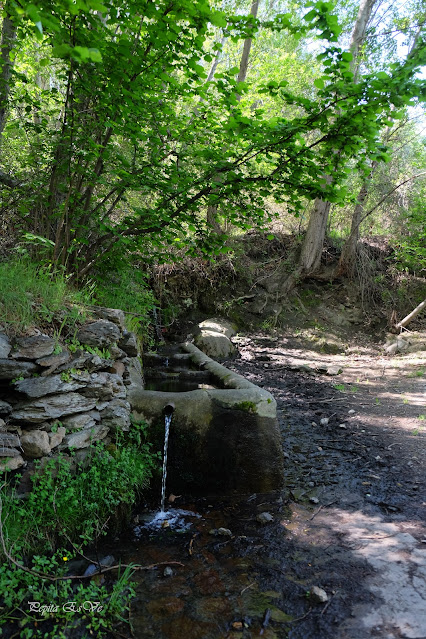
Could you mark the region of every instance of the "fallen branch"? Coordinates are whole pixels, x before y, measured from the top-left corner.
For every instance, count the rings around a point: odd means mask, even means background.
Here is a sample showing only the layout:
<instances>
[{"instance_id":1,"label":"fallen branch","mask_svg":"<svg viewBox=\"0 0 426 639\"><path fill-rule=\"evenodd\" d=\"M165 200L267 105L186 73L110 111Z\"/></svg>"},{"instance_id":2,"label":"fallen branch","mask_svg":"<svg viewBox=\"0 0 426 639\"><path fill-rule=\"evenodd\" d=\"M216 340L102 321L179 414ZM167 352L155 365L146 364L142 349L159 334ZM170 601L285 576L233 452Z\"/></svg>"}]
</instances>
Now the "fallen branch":
<instances>
[{"instance_id":1,"label":"fallen branch","mask_svg":"<svg viewBox=\"0 0 426 639\"><path fill-rule=\"evenodd\" d=\"M398 323L395 326L395 328L403 328L426 307L426 299L418 305L413 311Z\"/></svg>"}]
</instances>

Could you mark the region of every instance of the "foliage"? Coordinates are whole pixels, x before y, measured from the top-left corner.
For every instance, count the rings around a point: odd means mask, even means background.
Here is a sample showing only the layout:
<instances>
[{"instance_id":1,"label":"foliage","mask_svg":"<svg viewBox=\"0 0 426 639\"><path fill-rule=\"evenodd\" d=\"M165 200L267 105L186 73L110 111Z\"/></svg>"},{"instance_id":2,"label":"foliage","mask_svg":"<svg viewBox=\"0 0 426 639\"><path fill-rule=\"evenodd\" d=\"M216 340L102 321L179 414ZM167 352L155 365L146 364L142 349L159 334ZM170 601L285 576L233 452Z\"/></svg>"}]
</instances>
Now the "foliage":
<instances>
[{"instance_id":1,"label":"foliage","mask_svg":"<svg viewBox=\"0 0 426 639\"><path fill-rule=\"evenodd\" d=\"M0 262L0 313L2 323L9 325L18 330L32 324L37 324L43 326L52 322L56 313L62 317L63 324L72 327L76 322L84 317L84 311L81 306L92 300L86 288L76 292L69 284L63 269L56 269L46 266L41 266L26 257L22 257L6 262Z\"/></svg>"},{"instance_id":2,"label":"foliage","mask_svg":"<svg viewBox=\"0 0 426 639\"><path fill-rule=\"evenodd\" d=\"M126 325L129 330L135 332L144 343L150 345L152 341L152 336L150 332L150 320L152 312L156 305L156 301L148 285L148 277L142 264L132 264L120 262L112 264L109 259L107 264L101 263L94 274L94 281L96 285L95 292L96 303L102 306L121 309L126 312Z\"/></svg>"},{"instance_id":3,"label":"foliage","mask_svg":"<svg viewBox=\"0 0 426 639\"><path fill-rule=\"evenodd\" d=\"M124 569L116 581L108 586L98 584L94 581L84 581L79 583L61 578L67 574L67 562L73 559L73 553L60 548L50 559L44 556L34 556L28 566L29 570L39 573L54 575L59 579L53 582L16 567L5 564L0 568L0 588L2 595L0 599L0 626L12 628L15 621L19 621L19 636L26 639L66 639L77 630L79 637L95 636L100 638L108 635L110 630L121 621L126 621L124 614L129 610L131 598L135 595L131 578L131 568ZM24 562L23 558L18 556L19 561Z\"/></svg>"},{"instance_id":4,"label":"foliage","mask_svg":"<svg viewBox=\"0 0 426 639\"><path fill-rule=\"evenodd\" d=\"M71 628L79 627L79 636L105 636L106 631L123 618L134 592L130 581L131 569L125 569L115 582L106 586L90 581L63 580L73 559L78 557L83 547L93 543L102 535L106 534L107 524L135 502L136 496L146 485L156 463L157 456L152 454L146 440L146 424L140 423L132 426L125 443L122 436L114 445L104 446L101 442L92 446L87 457L81 462L74 457L60 456L36 468L32 481L32 490L24 501L16 497L10 487L3 486L1 493L2 507L2 539L8 552L22 565L22 569L4 560L0 569L0 625L9 625L18 619L22 637L68 637ZM28 611L28 601L36 601L43 605L53 605L54 610ZM89 602L97 602L97 606L92 610ZM16 614L20 610L25 616Z\"/></svg>"},{"instance_id":5,"label":"foliage","mask_svg":"<svg viewBox=\"0 0 426 639\"><path fill-rule=\"evenodd\" d=\"M116 446L110 451L101 442L91 446L89 456L83 461L78 462L63 455L46 462L42 470L38 467L33 477L32 490L24 502L7 494L3 500L7 519L4 533L7 540L16 545L40 551L53 551L58 544L70 539L81 545L86 544L106 533L106 524L119 507L129 507L134 503L139 492L146 487L154 465L154 459L147 445L138 446L134 445Z\"/></svg>"},{"instance_id":6,"label":"foliage","mask_svg":"<svg viewBox=\"0 0 426 639\"><path fill-rule=\"evenodd\" d=\"M3 212L14 208L20 216L22 229L39 238L54 264L61 264L76 277L87 276L104 257L113 253L163 251L165 244L176 244L192 255L199 251L226 251L222 237L212 234L202 210L220 203L229 223L245 229L265 219L264 199L272 197L298 214L307 199L322 197L340 205L347 196L345 180L355 167L366 174L372 160L387 161L386 148L379 138L382 129L415 99L424 99L424 80L414 78L417 70L425 61L425 48L421 47L404 63L394 62L387 71L368 71L355 82L350 67L351 55L336 44L341 30L331 2L313 2L305 14L293 6L293 13L280 13L257 20L214 9L206 0L177 0L173 3L138 0L130 8L121 1L61 3L54 0L40 0L37 6L24 4L19 11L13 3L8 7L17 29L16 60L9 101L10 117L3 136L21 150L18 168L10 155L5 168L8 175L17 167L16 186L3 195ZM258 63L252 94L249 83L237 83L238 66L220 68L207 83L208 69L224 46L212 38L213 29L221 29L224 37L232 43L259 33L260 42L268 32L275 36L277 48L293 39L294 51L298 39L314 34L326 44L312 66L310 54L304 67L322 69L322 75L299 86L281 52L281 72ZM28 48L20 47L26 38L41 45L32 67L28 61ZM327 184L323 175L333 174L333 184ZM36 74L45 79L36 84ZM245 101L249 94L258 99Z\"/></svg>"}]
</instances>

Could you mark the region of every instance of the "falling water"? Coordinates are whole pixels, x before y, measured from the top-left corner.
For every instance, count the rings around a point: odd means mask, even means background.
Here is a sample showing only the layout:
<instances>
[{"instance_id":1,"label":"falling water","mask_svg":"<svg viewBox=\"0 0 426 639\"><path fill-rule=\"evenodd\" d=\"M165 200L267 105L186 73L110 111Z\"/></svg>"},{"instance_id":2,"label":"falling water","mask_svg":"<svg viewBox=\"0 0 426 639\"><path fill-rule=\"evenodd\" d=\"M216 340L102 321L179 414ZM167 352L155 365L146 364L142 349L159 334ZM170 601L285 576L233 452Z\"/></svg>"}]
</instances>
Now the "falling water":
<instances>
[{"instance_id":1,"label":"falling water","mask_svg":"<svg viewBox=\"0 0 426 639\"><path fill-rule=\"evenodd\" d=\"M165 513L165 498L166 488L167 466L168 440L169 438L170 425L172 420L172 413L170 412L169 414L165 414L165 435L164 446L163 459L162 482L161 505L161 513Z\"/></svg>"}]
</instances>

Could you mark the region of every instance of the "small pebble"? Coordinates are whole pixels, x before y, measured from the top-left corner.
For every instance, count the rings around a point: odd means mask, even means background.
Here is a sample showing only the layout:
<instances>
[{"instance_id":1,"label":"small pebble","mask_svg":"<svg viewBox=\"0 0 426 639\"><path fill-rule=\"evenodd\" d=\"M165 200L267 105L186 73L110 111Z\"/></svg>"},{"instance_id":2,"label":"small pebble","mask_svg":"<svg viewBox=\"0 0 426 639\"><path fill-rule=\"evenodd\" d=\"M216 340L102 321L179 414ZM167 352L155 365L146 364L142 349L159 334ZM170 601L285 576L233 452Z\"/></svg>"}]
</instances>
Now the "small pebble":
<instances>
[{"instance_id":1,"label":"small pebble","mask_svg":"<svg viewBox=\"0 0 426 639\"><path fill-rule=\"evenodd\" d=\"M310 589L310 598L313 602L318 603L325 603L329 600L327 593L322 589L317 586L315 586Z\"/></svg>"},{"instance_id":2,"label":"small pebble","mask_svg":"<svg viewBox=\"0 0 426 639\"><path fill-rule=\"evenodd\" d=\"M223 527L222 527L218 529L217 530L217 535L232 537L232 533L231 530Z\"/></svg>"},{"instance_id":3,"label":"small pebble","mask_svg":"<svg viewBox=\"0 0 426 639\"><path fill-rule=\"evenodd\" d=\"M259 523L264 524L269 523L273 521L273 516L268 512L263 512L259 514L258 514L256 518L256 519Z\"/></svg>"},{"instance_id":4,"label":"small pebble","mask_svg":"<svg viewBox=\"0 0 426 639\"><path fill-rule=\"evenodd\" d=\"M353 409L352 409L348 411L348 415L353 415L357 412Z\"/></svg>"},{"instance_id":5,"label":"small pebble","mask_svg":"<svg viewBox=\"0 0 426 639\"><path fill-rule=\"evenodd\" d=\"M316 497L310 497L309 501L314 504L318 504L319 503L319 499Z\"/></svg>"},{"instance_id":6,"label":"small pebble","mask_svg":"<svg viewBox=\"0 0 426 639\"><path fill-rule=\"evenodd\" d=\"M164 569L163 574L164 577L169 577L173 576L173 571L171 567L169 566L168 566Z\"/></svg>"},{"instance_id":7,"label":"small pebble","mask_svg":"<svg viewBox=\"0 0 426 639\"><path fill-rule=\"evenodd\" d=\"M339 425L339 428L343 429L347 429L347 425L344 423L343 423Z\"/></svg>"},{"instance_id":8,"label":"small pebble","mask_svg":"<svg viewBox=\"0 0 426 639\"><path fill-rule=\"evenodd\" d=\"M315 422L311 422L311 426L313 427L317 427L317 423Z\"/></svg>"},{"instance_id":9,"label":"small pebble","mask_svg":"<svg viewBox=\"0 0 426 639\"><path fill-rule=\"evenodd\" d=\"M322 418L320 421L320 425L323 426L324 426L328 425L329 421L329 418Z\"/></svg>"}]
</instances>

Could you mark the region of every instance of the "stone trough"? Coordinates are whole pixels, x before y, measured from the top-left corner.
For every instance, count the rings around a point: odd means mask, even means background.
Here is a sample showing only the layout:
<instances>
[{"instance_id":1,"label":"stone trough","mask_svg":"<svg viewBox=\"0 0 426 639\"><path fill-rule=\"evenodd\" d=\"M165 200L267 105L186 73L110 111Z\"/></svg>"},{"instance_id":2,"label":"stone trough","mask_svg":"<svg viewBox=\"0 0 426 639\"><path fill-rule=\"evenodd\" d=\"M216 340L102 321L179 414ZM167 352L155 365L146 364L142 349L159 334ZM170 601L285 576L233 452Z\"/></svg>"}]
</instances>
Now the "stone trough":
<instances>
[{"instance_id":1,"label":"stone trough","mask_svg":"<svg viewBox=\"0 0 426 639\"><path fill-rule=\"evenodd\" d=\"M181 344L180 353L173 356L173 363L188 360L191 368L172 368L170 376L186 380L199 379L199 388L178 392L159 390L147 390L133 386L129 398L135 419L147 421L150 427L150 437L160 451L164 432L164 408L173 403L174 409L170 433L168 482L169 490L173 492L188 490L201 492L242 493L267 492L280 489L283 483L283 455L276 413L276 403L271 394L221 365L207 356L192 343ZM167 358L156 356L164 364L159 376L166 375L164 365L168 363Z\"/></svg>"}]
</instances>

